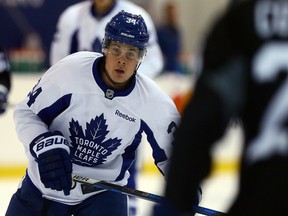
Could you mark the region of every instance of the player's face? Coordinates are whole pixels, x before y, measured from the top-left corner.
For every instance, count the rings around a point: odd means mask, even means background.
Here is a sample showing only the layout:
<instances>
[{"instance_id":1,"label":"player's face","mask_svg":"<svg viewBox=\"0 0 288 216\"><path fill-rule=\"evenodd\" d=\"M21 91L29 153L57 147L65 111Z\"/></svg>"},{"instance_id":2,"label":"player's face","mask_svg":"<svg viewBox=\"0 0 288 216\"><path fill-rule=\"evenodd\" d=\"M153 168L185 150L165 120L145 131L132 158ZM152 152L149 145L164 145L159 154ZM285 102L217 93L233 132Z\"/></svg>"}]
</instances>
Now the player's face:
<instances>
[{"instance_id":1,"label":"player's face","mask_svg":"<svg viewBox=\"0 0 288 216\"><path fill-rule=\"evenodd\" d=\"M97 13L101 14L105 13L113 6L114 2L114 0L94 0L94 5L97 12Z\"/></svg>"},{"instance_id":2,"label":"player's face","mask_svg":"<svg viewBox=\"0 0 288 216\"><path fill-rule=\"evenodd\" d=\"M111 41L109 47L105 49L106 61L106 71L110 77L106 77L106 81L104 75L104 81L108 82L107 84L113 85L110 87L119 88L125 88L134 73L139 60L139 49L135 47L124 44Z\"/></svg>"}]
</instances>

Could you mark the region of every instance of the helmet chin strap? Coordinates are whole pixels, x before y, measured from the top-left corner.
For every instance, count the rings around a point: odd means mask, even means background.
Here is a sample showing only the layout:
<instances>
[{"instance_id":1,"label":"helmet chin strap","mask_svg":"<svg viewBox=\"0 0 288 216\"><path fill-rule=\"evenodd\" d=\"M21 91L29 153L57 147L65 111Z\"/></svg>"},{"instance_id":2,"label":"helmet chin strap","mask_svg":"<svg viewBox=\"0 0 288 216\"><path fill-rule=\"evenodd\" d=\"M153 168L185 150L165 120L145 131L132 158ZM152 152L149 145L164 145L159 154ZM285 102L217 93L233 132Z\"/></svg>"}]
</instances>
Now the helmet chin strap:
<instances>
[{"instance_id":1,"label":"helmet chin strap","mask_svg":"<svg viewBox=\"0 0 288 216\"><path fill-rule=\"evenodd\" d=\"M142 62L142 61L141 59L135 69L134 74L135 76L137 73L138 69L140 66Z\"/></svg>"}]
</instances>

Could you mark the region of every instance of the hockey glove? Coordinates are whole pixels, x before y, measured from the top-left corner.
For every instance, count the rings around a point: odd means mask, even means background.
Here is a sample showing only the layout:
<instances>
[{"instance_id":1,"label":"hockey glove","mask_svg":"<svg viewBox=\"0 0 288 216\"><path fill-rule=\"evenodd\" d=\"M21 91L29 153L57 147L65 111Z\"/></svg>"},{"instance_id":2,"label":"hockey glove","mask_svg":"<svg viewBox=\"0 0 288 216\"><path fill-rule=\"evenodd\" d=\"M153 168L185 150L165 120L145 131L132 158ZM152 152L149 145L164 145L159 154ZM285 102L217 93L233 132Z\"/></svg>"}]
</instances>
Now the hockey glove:
<instances>
[{"instance_id":1,"label":"hockey glove","mask_svg":"<svg viewBox=\"0 0 288 216\"><path fill-rule=\"evenodd\" d=\"M0 114L2 114L6 111L7 103L7 94L4 93L0 91Z\"/></svg>"},{"instance_id":2,"label":"hockey glove","mask_svg":"<svg viewBox=\"0 0 288 216\"><path fill-rule=\"evenodd\" d=\"M72 176L71 178L72 170L72 164L69 153L70 151L68 146L68 142L59 131L53 133L49 132L42 134L34 139L31 144L31 153L36 159L38 166L41 181L46 188L50 188L59 191L63 191L65 195L69 195L71 190L72 182Z\"/></svg>"}]
</instances>

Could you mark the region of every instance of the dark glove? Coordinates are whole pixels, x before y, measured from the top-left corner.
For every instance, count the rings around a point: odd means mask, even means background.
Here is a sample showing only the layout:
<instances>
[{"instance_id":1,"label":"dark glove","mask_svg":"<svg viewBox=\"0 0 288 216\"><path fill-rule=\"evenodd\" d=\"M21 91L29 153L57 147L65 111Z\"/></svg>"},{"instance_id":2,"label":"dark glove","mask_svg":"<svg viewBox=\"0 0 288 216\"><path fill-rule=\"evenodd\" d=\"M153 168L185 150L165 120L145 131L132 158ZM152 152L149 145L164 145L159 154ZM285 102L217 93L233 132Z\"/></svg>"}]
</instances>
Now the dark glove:
<instances>
[{"instance_id":1,"label":"dark glove","mask_svg":"<svg viewBox=\"0 0 288 216\"><path fill-rule=\"evenodd\" d=\"M0 114L2 114L6 111L7 103L7 94L6 94L2 92L0 92Z\"/></svg>"},{"instance_id":2,"label":"dark glove","mask_svg":"<svg viewBox=\"0 0 288 216\"><path fill-rule=\"evenodd\" d=\"M71 190L72 182L72 176L71 178L72 170L72 164L69 153L68 141L64 138L60 132L56 132L52 133L50 131L39 136L33 140L31 144L32 150L32 155L35 157L38 164L41 182L43 183L46 188L50 188L59 191L63 190L65 195L69 195Z\"/></svg>"},{"instance_id":3,"label":"dark glove","mask_svg":"<svg viewBox=\"0 0 288 216\"><path fill-rule=\"evenodd\" d=\"M72 184L72 179L71 175L72 171L72 164L70 158L70 156L66 150L59 148L57 149L53 149L43 153L39 155L38 159L37 159L40 176L40 178L45 187L48 188L59 191L63 190L65 195L69 195Z\"/></svg>"}]
</instances>

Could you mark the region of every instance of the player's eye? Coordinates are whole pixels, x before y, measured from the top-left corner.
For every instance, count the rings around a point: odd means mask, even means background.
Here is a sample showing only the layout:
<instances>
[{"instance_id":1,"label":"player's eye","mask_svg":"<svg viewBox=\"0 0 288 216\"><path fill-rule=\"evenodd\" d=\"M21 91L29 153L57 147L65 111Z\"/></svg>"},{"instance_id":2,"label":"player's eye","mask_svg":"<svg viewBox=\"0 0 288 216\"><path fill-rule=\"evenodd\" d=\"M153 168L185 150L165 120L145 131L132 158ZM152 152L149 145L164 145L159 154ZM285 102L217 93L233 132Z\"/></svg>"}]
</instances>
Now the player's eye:
<instances>
[{"instance_id":1,"label":"player's eye","mask_svg":"<svg viewBox=\"0 0 288 216\"><path fill-rule=\"evenodd\" d=\"M124 55L126 59L133 60L134 60L138 61L139 59L139 50L137 49L123 47L115 44L111 45L108 49L108 53L110 53L117 57L122 55L122 54Z\"/></svg>"},{"instance_id":2,"label":"player's eye","mask_svg":"<svg viewBox=\"0 0 288 216\"><path fill-rule=\"evenodd\" d=\"M127 51L125 55L127 59L132 59L137 60L138 59L138 55L136 51Z\"/></svg>"},{"instance_id":3,"label":"player's eye","mask_svg":"<svg viewBox=\"0 0 288 216\"><path fill-rule=\"evenodd\" d=\"M112 48L111 46L111 51L114 55L118 56L121 55L122 51L120 47L114 46Z\"/></svg>"}]
</instances>

